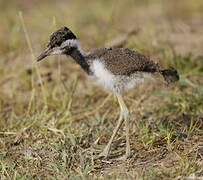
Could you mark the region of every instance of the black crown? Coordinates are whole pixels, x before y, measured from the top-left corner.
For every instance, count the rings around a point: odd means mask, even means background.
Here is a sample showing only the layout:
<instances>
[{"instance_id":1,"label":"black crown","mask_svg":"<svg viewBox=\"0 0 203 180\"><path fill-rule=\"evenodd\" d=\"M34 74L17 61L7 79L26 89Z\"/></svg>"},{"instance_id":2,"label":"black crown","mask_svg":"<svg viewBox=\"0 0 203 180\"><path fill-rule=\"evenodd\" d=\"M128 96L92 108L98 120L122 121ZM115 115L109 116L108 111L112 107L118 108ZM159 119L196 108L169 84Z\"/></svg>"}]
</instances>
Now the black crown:
<instances>
[{"instance_id":1,"label":"black crown","mask_svg":"<svg viewBox=\"0 0 203 180\"><path fill-rule=\"evenodd\" d=\"M66 27L63 27L61 28L55 32L50 36L50 41L48 45L48 46L52 48L55 47L59 46L65 41L71 39L77 39L76 37L70 29Z\"/></svg>"}]
</instances>

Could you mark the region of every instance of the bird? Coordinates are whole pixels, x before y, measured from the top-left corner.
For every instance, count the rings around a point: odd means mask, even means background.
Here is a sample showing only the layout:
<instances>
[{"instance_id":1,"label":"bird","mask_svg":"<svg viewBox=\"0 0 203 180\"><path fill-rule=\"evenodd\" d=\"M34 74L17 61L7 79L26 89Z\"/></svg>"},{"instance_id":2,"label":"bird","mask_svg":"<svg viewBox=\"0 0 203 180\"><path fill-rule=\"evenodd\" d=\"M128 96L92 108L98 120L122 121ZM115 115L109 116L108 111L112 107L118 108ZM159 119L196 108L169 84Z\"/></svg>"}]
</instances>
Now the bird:
<instances>
[{"instance_id":1,"label":"bird","mask_svg":"<svg viewBox=\"0 0 203 180\"><path fill-rule=\"evenodd\" d=\"M51 34L48 44L45 50L37 57L37 61L40 61L51 55L63 55L70 56L84 71L87 75L91 77L106 90L111 92L117 97L118 103L120 107L120 114L117 123L109 140L107 144L103 150L99 155L99 157L104 158L108 158L111 150L112 143L123 122L125 122L125 138L126 142L125 153L120 159L126 159L131 157L131 153L129 131L129 120L130 116L129 111L124 101L123 97L125 92L138 86L143 83L146 78L151 77L155 78L158 75L162 76L164 80L168 83L173 83L179 80L179 75L176 69L172 67L165 69L161 68L161 66L148 57L134 50L126 48L110 48L112 47L104 48L96 48L89 52L85 52L81 47L79 39L76 36L68 27L64 26L59 29Z\"/></svg>"}]
</instances>

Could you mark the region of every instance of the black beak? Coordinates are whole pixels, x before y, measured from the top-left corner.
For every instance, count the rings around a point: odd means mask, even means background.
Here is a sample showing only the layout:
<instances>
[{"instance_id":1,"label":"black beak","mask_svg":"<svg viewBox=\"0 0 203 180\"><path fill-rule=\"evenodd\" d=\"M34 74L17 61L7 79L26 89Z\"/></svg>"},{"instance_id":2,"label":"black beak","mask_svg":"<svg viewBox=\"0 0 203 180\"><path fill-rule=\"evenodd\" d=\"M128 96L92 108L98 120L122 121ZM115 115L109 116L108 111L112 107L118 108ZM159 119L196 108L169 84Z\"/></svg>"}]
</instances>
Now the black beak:
<instances>
[{"instance_id":1,"label":"black beak","mask_svg":"<svg viewBox=\"0 0 203 180\"><path fill-rule=\"evenodd\" d=\"M49 46L48 48L43 51L37 58L37 60L38 62L42 60L51 54L52 50Z\"/></svg>"}]
</instances>

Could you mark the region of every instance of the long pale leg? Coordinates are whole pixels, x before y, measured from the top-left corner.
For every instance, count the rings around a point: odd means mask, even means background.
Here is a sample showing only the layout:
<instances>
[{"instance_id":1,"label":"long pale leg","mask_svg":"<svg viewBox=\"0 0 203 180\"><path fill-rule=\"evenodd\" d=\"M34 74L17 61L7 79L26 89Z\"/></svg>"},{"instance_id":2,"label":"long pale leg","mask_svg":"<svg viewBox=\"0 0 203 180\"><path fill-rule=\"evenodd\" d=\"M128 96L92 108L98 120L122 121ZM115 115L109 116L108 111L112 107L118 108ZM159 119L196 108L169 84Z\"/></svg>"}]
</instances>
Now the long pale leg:
<instances>
[{"instance_id":1,"label":"long pale leg","mask_svg":"<svg viewBox=\"0 0 203 180\"><path fill-rule=\"evenodd\" d=\"M104 149L99 155L99 157L103 157L107 158L110 151L111 145L113 141L113 140L121 126L123 122L123 117L121 113L120 112L120 117L119 118L116 126L114 130L113 129L113 133L108 143Z\"/></svg>"},{"instance_id":2,"label":"long pale leg","mask_svg":"<svg viewBox=\"0 0 203 180\"><path fill-rule=\"evenodd\" d=\"M112 143L114 138L116 135L122 124L123 120L125 120L126 132L126 154L124 158L126 159L127 158L130 156L130 151L129 134L129 113L127 108L125 104L121 95L117 95L117 97L119 104L120 108L121 112L120 110L120 115L117 125L114 130L112 135L107 145L102 152L103 153L100 153L99 157L107 157L109 153L111 146Z\"/></svg>"},{"instance_id":3,"label":"long pale leg","mask_svg":"<svg viewBox=\"0 0 203 180\"><path fill-rule=\"evenodd\" d=\"M120 96L117 96L118 100L121 110L122 116L124 117L125 123L126 139L126 152L125 156L124 156L120 159L128 159L126 158L130 157L130 147L129 132L129 112L127 106L126 106L122 97L123 96L118 95Z\"/></svg>"}]
</instances>

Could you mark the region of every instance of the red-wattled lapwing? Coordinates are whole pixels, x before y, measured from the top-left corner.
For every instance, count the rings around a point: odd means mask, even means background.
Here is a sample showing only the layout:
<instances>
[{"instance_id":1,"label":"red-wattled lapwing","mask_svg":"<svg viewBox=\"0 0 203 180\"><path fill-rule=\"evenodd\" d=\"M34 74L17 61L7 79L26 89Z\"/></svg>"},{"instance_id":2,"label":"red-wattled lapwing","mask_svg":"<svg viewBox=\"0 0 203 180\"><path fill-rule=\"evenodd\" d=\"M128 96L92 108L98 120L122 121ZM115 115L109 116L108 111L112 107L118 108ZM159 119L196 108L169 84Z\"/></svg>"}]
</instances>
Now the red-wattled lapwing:
<instances>
[{"instance_id":1,"label":"red-wattled lapwing","mask_svg":"<svg viewBox=\"0 0 203 180\"><path fill-rule=\"evenodd\" d=\"M46 57L52 55L64 55L71 56L89 76L91 76L102 86L106 89L110 91L117 97L120 108L120 116L118 120L117 124L109 141L104 150L100 153L99 157L108 157L112 142L119 129L125 120L126 147L126 152L123 158L124 160L130 156L129 128L129 113L128 109L123 100L122 95L124 92L137 86L141 83L143 83L144 79L150 76L153 77L158 74L162 75L164 79L167 83L171 83L179 80L179 76L177 72L174 68L166 69L162 69L159 64L156 63L147 57L135 51L125 48L100 48L96 49L91 52L87 53L82 50L79 41L71 30L66 27L62 27L51 35L50 40L47 47L41 54L37 59L37 61L40 61Z\"/></svg>"}]
</instances>

